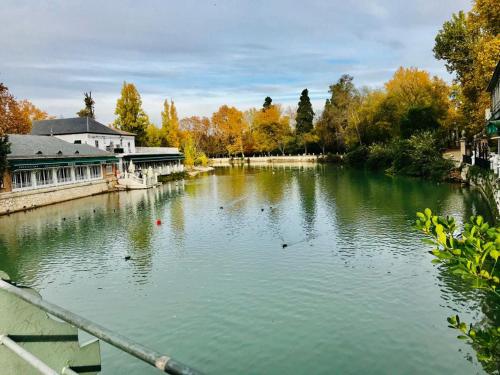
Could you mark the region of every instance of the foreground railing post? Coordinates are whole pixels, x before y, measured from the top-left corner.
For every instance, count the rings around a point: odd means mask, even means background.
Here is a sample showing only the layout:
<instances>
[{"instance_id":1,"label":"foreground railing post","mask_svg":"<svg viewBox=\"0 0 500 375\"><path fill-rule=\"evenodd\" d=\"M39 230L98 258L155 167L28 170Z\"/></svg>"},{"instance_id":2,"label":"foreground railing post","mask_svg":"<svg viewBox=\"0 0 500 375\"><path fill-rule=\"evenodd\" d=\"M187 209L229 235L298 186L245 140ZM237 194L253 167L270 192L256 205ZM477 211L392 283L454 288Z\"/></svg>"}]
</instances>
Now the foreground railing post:
<instances>
[{"instance_id":1,"label":"foreground railing post","mask_svg":"<svg viewBox=\"0 0 500 375\"><path fill-rule=\"evenodd\" d=\"M39 296L28 292L5 281L0 279L0 289L12 294L24 301L29 303L54 316L76 327L141 360L167 373L177 375L195 375L201 373L167 356L150 349L102 326L56 305L46 301Z\"/></svg>"}]
</instances>

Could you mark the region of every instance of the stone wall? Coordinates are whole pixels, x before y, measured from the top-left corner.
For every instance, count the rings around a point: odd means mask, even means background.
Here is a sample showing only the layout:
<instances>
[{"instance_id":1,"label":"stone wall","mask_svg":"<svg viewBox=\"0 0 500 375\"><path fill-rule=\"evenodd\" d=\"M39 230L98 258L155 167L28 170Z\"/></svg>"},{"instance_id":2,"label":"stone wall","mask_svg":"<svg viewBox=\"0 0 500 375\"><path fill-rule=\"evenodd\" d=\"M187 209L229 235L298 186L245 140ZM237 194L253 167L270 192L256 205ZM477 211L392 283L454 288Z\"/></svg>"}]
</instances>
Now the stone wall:
<instances>
[{"instance_id":1,"label":"stone wall","mask_svg":"<svg viewBox=\"0 0 500 375\"><path fill-rule=\"evenodd\" d=\"M51 187L43 189L30 190L17 192L10 192L0 193L0 215L6 214L56 203L79 198L108 192L116 190L116 180L112 178L109 178L100 180L75 184Z\"/></svg>"},{"instance_id":2,"label":"stone wall","mask_svg":"<svg viewBox=\"0 0 500 375\"><path fill-rule=\"evenodd\" d=\"M474 166L464 165L462 169L462 178L472 186L477 187L487 201L489 206L497 221L497 223L500 219L500 181L496 175L491 170L487 170Z\"/></svg>"},{"instance_id":3,"label":"stone wall","mask_svg":"<svg viewBox=\"0 0 500 375\"><path fill-rule=\"evenodd\" d=\"M280 156L275 156L247 157L243 158L213 158L209 159L209 164L213 166L225 166L233 164L247 164L254 165L288 163L314 163L318 162L319 155L310 155Z\"/></svg>"}]
</instances>

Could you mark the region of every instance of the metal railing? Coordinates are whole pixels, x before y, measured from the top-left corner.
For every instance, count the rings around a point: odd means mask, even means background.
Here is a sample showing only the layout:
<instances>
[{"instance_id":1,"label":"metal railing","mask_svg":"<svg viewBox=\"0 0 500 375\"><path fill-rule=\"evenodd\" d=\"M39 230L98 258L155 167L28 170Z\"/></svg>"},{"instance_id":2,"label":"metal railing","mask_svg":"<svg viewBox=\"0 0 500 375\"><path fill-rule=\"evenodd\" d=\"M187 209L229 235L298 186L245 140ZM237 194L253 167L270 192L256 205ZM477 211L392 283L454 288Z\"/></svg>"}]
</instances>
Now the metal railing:
<instances>
[{"instance_id":1,"label":"metal railing","mask_svg":"<svg viewBox=\"0 0 500 375\"><path fill-rule=\"evenodd\" d=\"M200 372L166 355L160 353L148 348L87 319L56 305L46 301L40 297L15 286L5 281L0 279L0 289L12 294L24 301L39 308L44 311L78 328L127 353L153 366L166 373L177 375L192 375L201 374ZM45 364L11 340L5 334L0 336L0 344L4 345L24 359L33 365L35 363L42 368ZM65 374L75 373L69 369ZM52 374L51 372L41 372L43 373Z\"/></svg>"}]
</instances>

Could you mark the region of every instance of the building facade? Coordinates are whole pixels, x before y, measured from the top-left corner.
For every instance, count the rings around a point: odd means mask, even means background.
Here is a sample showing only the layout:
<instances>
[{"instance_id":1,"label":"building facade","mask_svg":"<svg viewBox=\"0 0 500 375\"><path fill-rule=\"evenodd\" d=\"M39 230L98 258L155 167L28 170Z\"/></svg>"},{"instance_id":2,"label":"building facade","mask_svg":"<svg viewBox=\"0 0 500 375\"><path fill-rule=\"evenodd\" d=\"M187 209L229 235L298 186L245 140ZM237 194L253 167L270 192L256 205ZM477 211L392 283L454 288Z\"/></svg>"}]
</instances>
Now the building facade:
<instances>
[{"instance_id":1,"label":"building facade","mask_svg":"<svg viewBox=\"0 0 500 375\"><path fill-rule=\"evenodd\" d=\"M117 154L132 153L136 153L135 142L135 134L127 132L104 125L89 117L78 118L56 119L50 120L34 121L31 134L36 135L53 136L70 143L77 144L85 144L106 151Z\"/></svg>"},{"instance_id":2,"label":"building facade","mask_svg":"<svg viewBox=\"0 0 500 375\"><path fill-rule=\"evenodd\" d=\"M55 137L28 135L9 135L11 153L7 155L8 168L2 177L2 182L0 186L0 214L8 213L90 195L114 190L116 185L116 176L118 160L114 154L83 144L72 144Z\"/></svg>"},{"instance_id":3,"label":"building facade","mask_svg":"<svg viewBox=\"0 0 500 375\"><path fill-rule=\"evenodd\" d=\"M37 121L33 121L32 135L52 136L73 144L85 144L114 154L118 159L118 170L121 177L127 174L130 164L134 164L134 173L141 177L150 167L156 175L170 174L183 171L182 161L184 158L177 148L163 147L135 147L135 134L122 131L102 124L91 118L79 118L60 119Z\"/></svg>"}]
</instances>

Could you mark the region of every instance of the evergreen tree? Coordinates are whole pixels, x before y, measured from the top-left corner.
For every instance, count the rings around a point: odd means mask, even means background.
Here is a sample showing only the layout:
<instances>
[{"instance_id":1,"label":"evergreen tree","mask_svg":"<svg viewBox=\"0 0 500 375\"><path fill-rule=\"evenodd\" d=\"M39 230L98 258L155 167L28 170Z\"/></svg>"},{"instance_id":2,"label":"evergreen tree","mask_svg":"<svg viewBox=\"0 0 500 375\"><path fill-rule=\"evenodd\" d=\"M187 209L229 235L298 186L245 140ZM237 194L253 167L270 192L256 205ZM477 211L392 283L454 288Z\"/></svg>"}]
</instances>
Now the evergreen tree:
<instances>
[{"instance_id":1,"label":"evergreen tree","mask_svg":"<svg viewBox=\"0 0 500 375\"><path fill-rule=\"evenodd\" d=\"M263 106L263 110L266 110L270 108L272 104L272 100L271 97L267 96L265 99Z\"/></svg>"},{"instance_id":2,"label":"evergreen tree","mask_svg":"<svg viewBox=\"0 0 500 375\"><path fill-rule=\"evenodd\" d=\"M84 93L84 101L85 107L76 113L80 117L89 117L93 119L95 119L94 106L95 102L92 97L91 92L87 93Z\"/></svg>"},{"instance_id":3,"label":"evergreen tree","mask_svg":"<svg viewBox=\"0 0 500 375\"><path fill-rule=\"evenodd\" d=\"M304 89L301 94L298 106L296 117L296 131L297 135L299 135L310 132L313 128L313 123L314 113L310 99L308 95L308 89Z\"/></svg>"},{"instance_id":4,"label":"evergreen tree","mask_svg":"<svg viewBox=\"0 0 500 375\"><path fill-rule=\"evenodd\" d=\"M135 86L131 83L124 82L121 92L121 96L117 101L115 112L117 117L114 122L115 126L122 130L134 133L136 134L136 144L139 146L145 145L147 141L147 136L146 131L149 124L149 118L143 110L142 107L142 101L140 95Z\"/></svg>"}]
</instances>

